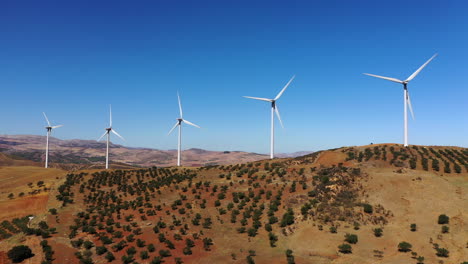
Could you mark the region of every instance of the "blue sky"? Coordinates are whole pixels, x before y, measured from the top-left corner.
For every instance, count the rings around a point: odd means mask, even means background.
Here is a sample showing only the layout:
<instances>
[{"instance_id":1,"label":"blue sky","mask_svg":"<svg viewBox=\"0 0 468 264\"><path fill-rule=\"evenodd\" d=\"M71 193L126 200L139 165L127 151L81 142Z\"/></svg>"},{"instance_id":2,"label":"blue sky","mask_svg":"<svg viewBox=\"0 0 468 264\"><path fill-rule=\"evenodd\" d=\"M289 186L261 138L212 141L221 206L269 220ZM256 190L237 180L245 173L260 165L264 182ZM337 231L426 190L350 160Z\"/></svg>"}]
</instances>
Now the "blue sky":
<instances>
[{"instance_id":1,"label":"blue sky","mask_svg":"<svg viewBox=\"0 0 468 264\"><path fill-rule=\"evenodd\" d=\"M202 148L212 150L239 150L267 153L269 149L270 110L268 103L246 99L242 95L273 98L295 73L296 78L278 102L285 129L276 128L276 152L287 152L322 149L371 143L403 143L403 93L401 85L363 75L364 72L405 79L435 53L440 53L409 85L416 120L409 122L409 144L468 146L467 100L468 22L468 3L464 1L47 1L6 1L0 2L0 86L2 97L0 120L0 134L45 134L42 112L46 112L52 122L65 125L52 134L59 139L98 139L108 124L108 105L113 104L114 128L127 139L125 143L114 137L113 142L129 146L174 149L177 143L176 133L166 136L178 116L176 91L180 91L185 118L203 128L183 127L183 148Z\"/></svg>"}]
</instances>

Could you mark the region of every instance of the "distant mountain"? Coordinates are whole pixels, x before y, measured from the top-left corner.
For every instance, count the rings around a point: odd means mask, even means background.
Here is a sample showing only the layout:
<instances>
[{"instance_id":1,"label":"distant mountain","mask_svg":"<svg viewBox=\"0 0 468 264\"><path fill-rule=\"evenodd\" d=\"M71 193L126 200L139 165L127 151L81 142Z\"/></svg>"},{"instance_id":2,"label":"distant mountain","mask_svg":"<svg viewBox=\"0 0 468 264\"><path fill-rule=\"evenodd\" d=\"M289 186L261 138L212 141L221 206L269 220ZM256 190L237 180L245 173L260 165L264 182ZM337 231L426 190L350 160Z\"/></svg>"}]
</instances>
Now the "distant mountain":
<instances>
[{"instance_id":1,"label":"distant mountain","mask_svg":"<svg viewBox=\"0 0 468 264\"><path fill-rule=\"evenodd\" d=\"M283 153L275 154L275 157L280 158L293 158L307 155L313 153L313 151L297 151L299 152L287 153Z\"/></svg>"},{"instance_id":2,"label":"distant mountain","mask_svg":"<svg viewBox=\"0 0 468 264\"><path fill-rule=\"evenodd\" d=\"M59 164L80 164L82 168L101 168L105 159L105 150L106 146L105 142L99 142L92 140L62 140L52 137L50 140L50 161L53 166L59 167ZM171 166L176 163L177 155L177 150L160 150L148 148L137 148L127 147L111 143L110 146L110 155L111 163L120 163L138 167L165 166ZM45 157L45 147L46 137L34 135L0 135L0 153L6 154L11 158L18 160L24 160L36 162L42 162ZM268 159L268 155L238 151L211 151L195 148L182 151L182 164L188 166L199 166L229 164L242 163L259 160Z\"/></svg>"}]
</instances>

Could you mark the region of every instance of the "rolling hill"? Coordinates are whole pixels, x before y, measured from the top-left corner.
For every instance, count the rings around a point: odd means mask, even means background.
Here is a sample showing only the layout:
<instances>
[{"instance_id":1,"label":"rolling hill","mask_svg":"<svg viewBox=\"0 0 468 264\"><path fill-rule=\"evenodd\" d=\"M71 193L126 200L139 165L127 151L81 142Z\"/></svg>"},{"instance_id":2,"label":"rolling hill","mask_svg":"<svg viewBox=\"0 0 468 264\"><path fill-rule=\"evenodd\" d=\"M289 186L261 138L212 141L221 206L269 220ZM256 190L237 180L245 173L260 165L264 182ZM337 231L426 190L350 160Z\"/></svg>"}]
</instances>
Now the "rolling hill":
<instances>
[{"instance_id":1,"label":"rolling hill","mask_svg":"<svg viewBox=\"0 0 468 264\"><path fill-rule=\"evenodd\" d=\"M63 140L52 138L50 140L50 158L51 166L64 168L64 164L71 164L65 168L103 168L103 163L105 160L105 150L106 146L105 142L99 142L92 140ZM140 167L165 166L171 166L176 163L177 155L177 150L161 150L146 148L136 148L126 147L110 143L110 159L112 168L128 168L129 166ZM45 136L23 135L2 135L0 138L0 152L7 155L14 160L27 160L39 163L43 161L45 157ZM192 148L182 152L182 163L188 166L198 166L215 165L247 162L265 159L267 155L237 151L211 151Z\"/></svg>"},{"instance_id":2,"label":"rolling hill","mask_svg":"<svg viewBox=\"0 0 468 264\"><path fill-rule=\"evenodd\" d=\"M0 186L0 198L9 209L0 212L0 258L7 262L6 252L16 244L29 245L35 255L30 263L100 263L145 263L390 263L463 263L468 257L468 149L455 147L413 146L405 148L397 144L383 144L327 150L299 157L200 167L143 168L128 170L83 170L71 172L31 167L0 167L0 180L7 181L14 177L16 181ZM23 210L28 203L34 204L32 213ZM27 216L31 214L35 216L28 228Z\"/></svg>"}]
</instances>

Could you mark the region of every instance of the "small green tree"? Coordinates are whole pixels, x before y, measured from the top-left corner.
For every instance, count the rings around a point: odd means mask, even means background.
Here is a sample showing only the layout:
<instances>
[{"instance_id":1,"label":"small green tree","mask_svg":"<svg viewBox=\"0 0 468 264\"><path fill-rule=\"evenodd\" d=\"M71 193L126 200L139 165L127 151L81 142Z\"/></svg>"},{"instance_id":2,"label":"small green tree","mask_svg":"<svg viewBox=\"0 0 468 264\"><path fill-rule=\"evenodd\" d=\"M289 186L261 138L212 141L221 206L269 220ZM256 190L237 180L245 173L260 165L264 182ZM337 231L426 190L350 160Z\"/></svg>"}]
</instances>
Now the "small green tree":
<instances>
[{"instance_id":1,"label":"small green tree","mask_svg":"<svg viewBox=\"0 0 468 264\"><path fill-rule=\"evenodd\" d=\"M398 244L398 250L402 252L407 252L411 251L412 245L410 243L403 241Z\"/></svg>"},{"instance_id":2,"label":"small green tree","mask_svg":"<svg viewBox=\"0 0 468 264\"><path fill-rule=\"evenodd\" d=\"M369 213L369 214L373 213L373 209L372 205L368 204L363 204L363 208L365 213Z\"/></svg>"},{"instance_id":3,"label":"small green tree","mask_svg":"<svg viewBox=\"0 0 468 264\"><path fill-rule=\"evenodd\" d=\"M147 251L141 251L140 253L140 257L142 260L150 258L149 257L149 255Z\"/></svg>"},{"instance_id":4,"label":"small green tree","mask_svg":"<svg viewBox=\"0 0 468 264\"><path fill-rule=\"evenodd\" d=\"M417 259L417 264L424 264L424 262L425 258L422 256L421 256L417 257L416 261Z\"/></svg>"},{"instance_id":5,"label":"small green tree","mask_svg":"<svg viewBox=\"0 0 468 264\"><path fill-rule=\"evenodd\" d=\"M345 243L338 246L339 253L340 252L346 254L352 253L352 249L351 245Z\"/></svg>"},{"instance_id":6,"label":"small green tree","mask_svg":"<svg viewBox=\"0 0 468 264\"><path fill-rule=\"evenodd\" d=\"M438 224L448 224L449 222L449 217L446 215L445 214L441 214L440 216L439 214L438 220Z\"/></svg>"},{"instance_id":7,"label":"small green tree","mask_svg":"<svg viewBox=\"0 0 468 264\"><path fill-rule=\"evenodd\" d=\"M149 252L154 252L155 251L155 247L154 244L150 243L152 244L148 244L147 248Z\"/></svg>"},{"instance_id":8,"label":"small green tree","mask_svg":"<svg viewBox=\"0 0 468 264\"><path fill-rule=\"evenodd\" d=\"M358 241L358 236L354 234L348 234L348 232L345 236L345 241L351 244L356 244Z\"/></svg>"},{"instance_id":9,"label":"small green tree","mask_svg":"<svg viewBox=\"0 0 468 264\"><path fill-rule=\"evenodd\" d=\"M21 246L16 246L14 247L10 250L7 253L8 258L14 263L18 263L21 262L26 259L33 257L34 255L29 247L24 245L19 245Z\"/></svg>"},{"instance_id":10,"label":"small green tree","mask_svg":"<svg viewBox=\"0 0 468 264\"><path fill-rule=\"evenodd\" d=\"M443 225L445 226L442 226L441 231L443 233L449 233L449 227L447 225Z\"/></svg>"},{"instance_id":11,"label":"small green tree","mask_svg":"<svg viewBox=\"0 0 468 264\"><path fill-rule=\"evenodd\" d=\"M248 264L255 264L255 262L252 256L248 255L246 259Z\"/></svg>"},{"instance_id":12,"label":"small green tree","mask_svg":"<svg viewBox=\"0 0 468 264\"><path fill-rule=\"evenodd\" d=\"M375 228L374 230L373 228L374 236L377 237L381 237L383 235L383 231L382 228Z\"/></svg>"},{"instance_id":13,"label":"small green tree","mask_svg":"<svg viewBox=\"0 0 468 264\"><path fill-rule=\"evenodd\" d=\"M134 255L124 255L121 257L122 263L127 264L131 263L135 260L133 256Z\"/></svg>"},{"instance_id":14,"label":"small green tree","mask_svg":"<svg viewBox=\"0 0 468 264\"><path fill-rule=\"evenodd\" d=\"M101 255L107 252L107 248L103 246L97 246L96 249L96 253L97 255Z\"/></svg>"},{"instance_id":15,"label":"small green tree","mask_svg":"<svg viewBox=\"0 0 468 264\"><path fill-rule=\"evenodd\" d=\"M295 264L294 256L293 255L293 251L289 249L287 249L285 253L286 255L287 263L290 264Z\"/></svg>"},{"instance_id":16,"label":"small green tree","mask_svg":"<svg viewBox=\"0 0 468 264\"><path fill-rule=\"evenodd\" d=\"M278 241L278 237L274 234L275 233L269 232L269 236L270 246L272 247L276 247L276 244L274 244Z\"/></svg>"},{"instance_id":17,"label":"small green tree","mask_svg":"<svg viewBox=\"0 0 468 264\"><path fill-rule=\"evenodd\" d=\"M114 259L115 261L115 259L114 255L110 252L107 252L106 256L105 257L108 262L112 262Z\"/></svg>"},{"instance_id":18,"label":"small green tree","mask_svg":"<svg viewBox=\"0 0 468 264\"><path fill-rule=\"evenodd\" d=\"M440 257L448 257L449 255L449 251L447 249L443 248L437 248L436 251L437 251L436 255Z\"/></svg>"}]
</instances>

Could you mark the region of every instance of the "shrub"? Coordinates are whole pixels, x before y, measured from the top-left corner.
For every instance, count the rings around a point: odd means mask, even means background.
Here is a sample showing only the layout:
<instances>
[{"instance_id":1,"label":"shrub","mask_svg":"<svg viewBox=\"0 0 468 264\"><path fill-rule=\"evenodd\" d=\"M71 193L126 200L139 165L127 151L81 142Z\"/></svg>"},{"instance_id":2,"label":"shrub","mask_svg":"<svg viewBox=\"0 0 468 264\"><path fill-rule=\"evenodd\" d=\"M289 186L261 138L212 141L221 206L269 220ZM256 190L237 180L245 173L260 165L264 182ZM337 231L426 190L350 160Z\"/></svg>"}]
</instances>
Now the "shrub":
<instances>
[{"instance_id":1,"label":"shrub","mask_svg":"<svg viewBox=\"0 0 468 264\"><path fill-rule=\"evenodd\" d=\"M114 259L115 261L115 259L114 255L110 252L107 252L106 256L105 257L108 262L112 262Z\"/></svg>"},{"instance_id":2,"label":"shrub","mask_svg":"<svg viewBox=\"0 0 468 264\"><path fill-rule=\"evenodd\" d=\"M356 244L358 241L358 236L354 234L346 234L345 237L345 241L351 244Z\"/></svg>"},{"instance_id":3,"label":"shrub","mask_svg":"<svg viewBox=\"0 0 468 264\"><path fill-rule=\"evenodd\" d=\"M159 253L161 257L167 257L171 256L171 254L169 250L160 250Z\"/></svg>"},{"instance_id":4,"label":"shrub","mask_svg":"<svg viewBox=\"0 0 468 264\"><path fill-rule=\"evenodd\" d=\"M376 237L380 237L382 236L383 230L380 228L375 228L374 230L373 228L374 234Z\"/></svg>"},{"instance_id":5,"label":"shrub","mask_svg":"<svg viewBox=\"0 0 468 264\"><path fill-rule=\"evenodd\" d=\"M417 259L417 264L424 264L424 262L425 258L422 256L421 256L417 257L416 261Z\"/></svg>"},{"instance_id":6,"label":"shrub","mask_svg":"<svg viewBox=\"0 0 468 264\"><path fill-rule=\"evenodd\" d=\"M292 209L293 208L288 208L287 212L284 214L280 224L281 227L285 227L294 223L294 213Z\"/></svg>"},{"instance_id":7,"label":"shrub","mask_svg":"<svg viewBox=\"0 0 468 264\"><path fill-rule=\"evenodd\" d=\"M140 258L144 260L144 259L148 259L149 257L149 255L147 251L141 251L140 254Z\"/></svg>"},{"instance_id":8,"label":"shrub","mask_svg":"<svg viewBox=\"0 0 468 264\"><path fill-rule=\"evenodd\" d=\"M255 237L257 234L257 230L254 228L249 228L247 232L250 237Z\"/></svg>"},{"instance_id":9,"label":"shrub","mask_svg":"<svg viewBox=\"0 0 468 264\"><path fill-rule=\"evenodd\" d=\"M352 253L352 249L351 245L345 243L343 244L342 244L338 246L339 252L346 254L351 253Z\"/></svg>"},{"instance_id":10,"label":"shrub","mask_svg":"<svg viewBox=\"0 0 468 264\"><path fill-rule=\"evenodd\" d=\"M9 259L16 263L22 262L24 260L33 257L34 255L29 247L24 245L19 245L21 246L16 246L9 250L7 254Z\"/></svg>"},{"instance_id":11,"label":"shrub","mask_svg":"<svg viewBox=\"0 0 468 264\"><path fill-rule=\"evenodd\" d=\"M449 231L449 227L445 225L443 227L442 225L441 232L444 233L448 233Z\"/></svg>"},{"instance_id":12,"label":"shrub","mask_svg":"<svg viewBox=\"0 0 468 264\"><path fill-rule=\"evenodd\" d=\"M125 255L121 257L122 263L127 264L131 263L135 260L134 259L133 255Z\"/></svg>"},{"instance_id":13,"label":"shrub","mask_svg":"<svg viewBox=\"0 0 468 264\"><path fill-rule=\"evenodd\" d=\"M183 254L186 255L191 255L192 253L192 252L191 248L187 246L188 247L184 247L183 250Z\"/></svg>"},{"instance_id":14,"label":"shrub","mask_svg":"<svg viewBox=\"0 0 468 264\"><path fill-rule=\"evenodd\" d=\"M398 250L402 252L407 252L411 251L412 245L410 243L403 241L398 244Z\"/></svg>"},{"instance_id":15,"label":"shrub","mask_svg":"<svg viewBox=\"0 0 468 264\"><path fill-rule=\"evenodd\" d=\"M97 255L101 255L107 252L107 251L106 247L102 246L97 246L96 249L96 253Z\"/></svg>"},{"instance_id":16,"label":"shrub","mask_svg":"<svg viewBox=\"0 0 468 264\"><path fill-rule=\"evenodd\" d=\"M286 255L287 263L290 264L294 264L295 262L293 254L293 251L289 249L287 249L285 253Z\"/></svg>"},{"instance_id":17,"label":"shrub","mask_svg":"<svg viewBox=\"0 0 468 264\"><path fill-rule=\"evenodd\" d=\"M148 244L147 248L149 252L154 252L155 251L155 247L154 244L150 243L152 244Z\"/></svg>"},{"instance_id":18,"label":"shrub","mask_svg":"<svg viewBox=\"0 0 468 264\"><path fill-rule=\"evenodd\" d=\"M94 246L93 242L89 241L85 241L83 244L83 245L85 249L89 249L93 247Z\"/></svg>"},{"instance_id":19,"label":"shrub","mask_svg":"<svg viewBox=\"0 0 468 264\"><path fill-rule=\"evenodd\" d=\"M417 225L414 223L410 225L410 229L413 233L414 232L417 230Z\"/></svg>"},{"instance_id":20,"label":"shrub","mask_svg":"<svg viewBox=\"0 0 468 264\"><path fill-rule=\"evenodd\" d=\"M255 262L252 256L249 255L249 257L248 255L246 259L248 264L255 264Z\"/></svg>"},{"instance_id":21,"label":"shrub","mask_svg":"<svg viewBox=\"0 0 468 264\"><path fill-rule=\"evenodd\" d=\"M448 224L449 222L449 217L446 215L445 214L441 214L440 216L439 214L438 220L438 224Z\"/></svg>"},{"instance_id":22,"label":"shrub","mask_svg":"<svg viewBox=\"0 0 468 264\"><path fill-rule=\"evenodd\" d=\"M369 213L369 214L373 213L373 209L372 205L368 204L363 204L363 208L365 213Z\"/></svg>"},{"instance_id":23,"label":"shrub","mask_svg":"<svg viewBox=\"0 0 468 264\"><path fill-rule=\"evenodd\" d=\"M337 228L335 226L331 226L329 230L330 230L331 233L337 233Z\"/></svg>"},{"instance_id":24,"label":"shrub","mask_svg":"<svg viewBox=\"0 0 468 264\"><path fill-rule=\"evenodd\" d=\"M449 253L449 251L447 249L443 248L437 248L436 251L437 251L436 255L440 257L448 257Z\"/></svg>"}]
</instances>

